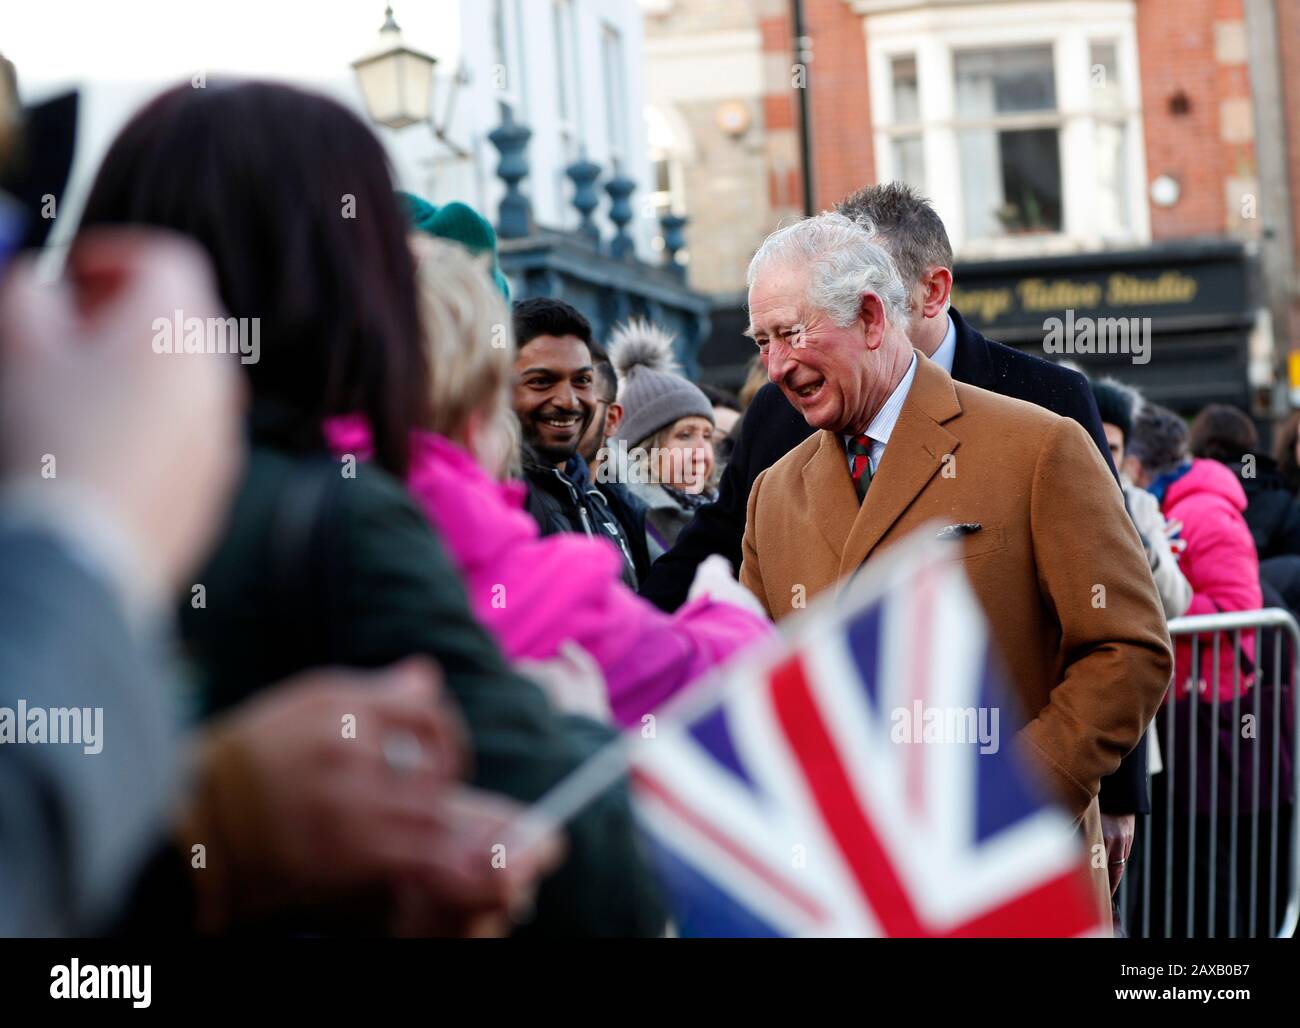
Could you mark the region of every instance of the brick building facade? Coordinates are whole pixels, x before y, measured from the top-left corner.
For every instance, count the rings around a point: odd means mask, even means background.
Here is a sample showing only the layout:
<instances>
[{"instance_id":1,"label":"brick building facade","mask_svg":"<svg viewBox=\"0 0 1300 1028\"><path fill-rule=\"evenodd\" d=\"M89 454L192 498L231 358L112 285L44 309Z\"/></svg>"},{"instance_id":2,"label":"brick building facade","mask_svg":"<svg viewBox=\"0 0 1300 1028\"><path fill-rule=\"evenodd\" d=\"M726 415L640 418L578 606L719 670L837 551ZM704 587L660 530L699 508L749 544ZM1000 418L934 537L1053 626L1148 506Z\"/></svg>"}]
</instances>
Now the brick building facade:
<instances>
[{"instance_id":1,"label":"brick building facade","mask_svg":"<svg viewBox=\"0 0 1300 1028\"><path fill-rule=\"evenodd\" d=\"M1187 410L1214 398L1239 403L1264 418L1285 406L1286 355L1300 340L1295 240L1300 239L1300 212L1290 199L1300 188L1300 0L801 0L806 45L794 41L795 0L759 0L747 6L762 62L762 92L748 136L751 153L766 160L766 193L749 204L758 236L804 205L800 99L807 99L812 206L823 210L863 184L892 179L908 180L934 200L954 240L958 284L980 299L1005 291L1007 310L982 321L990 333L1027 348L1042 344L1041 320L1055 309L1029 300L1049 295L1040 283L1063 283L1054 295L1101 298L1079 312L1152 318L1155 359L1145 366L1088 354L1078 362L1132 379L1161 399ZM679 199L691 218L692 282L732 297L742 289L745 253L711 261L707 284L697 277L698 250L711 227L689 190ZM704 0L646 1L648 39L664 39L686 12L724 8ZM733 375L736 351L723 336L735 327L721 311L714 342L729 354L717 363Z\"/></svg>"}]
</instances>

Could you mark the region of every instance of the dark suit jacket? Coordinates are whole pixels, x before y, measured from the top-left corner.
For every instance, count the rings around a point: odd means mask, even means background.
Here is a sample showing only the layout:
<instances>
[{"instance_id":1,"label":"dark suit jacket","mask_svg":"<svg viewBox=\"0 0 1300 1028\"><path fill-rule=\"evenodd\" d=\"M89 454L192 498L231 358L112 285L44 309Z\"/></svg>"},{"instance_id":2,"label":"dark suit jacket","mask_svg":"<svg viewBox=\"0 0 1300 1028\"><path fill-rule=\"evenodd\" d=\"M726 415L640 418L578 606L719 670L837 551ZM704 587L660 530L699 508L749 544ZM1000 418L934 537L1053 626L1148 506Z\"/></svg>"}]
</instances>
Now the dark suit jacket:
<instances>
[{"instance_id":1,"label":"dark suit jacket","mask_svg":"<svg viewBox=\"0 0 1300 1028\"><path fill-rule=\"evenodd\" d=\"M743 417L733 455L722 477L717 502L702 508L679 536L675 546L656 561L641 586L640 594L666 611L672 612L684 603L697 567L709 554L724 554L739 574L748 498L755 478L814 432L773 383L760 389ZM970 327L954 307L949 312L957 333L952 375L955 380L1032 403L1079 422L1091 436L1113 474L1114 467L1088 380L1078 373L991 340ZM1148 812L1150 806L1145 776L1146 748L1145 736L1114 774L1103 780L1100 802L1104 813Z\"/></svg>"},{"instance_id":2,"label":"dark suit jacket","mask_svg":"<svg viewBox=\"0 0 1300 1028\"><path fill-rule=\"evenodd\" d=\"M98 753L88 754L84 744L36 745L0 744L0 906L0 936L87 936L105 931L119 913L127 891L165 831L178 778L173 704L161 649L130 628L118 594L56 535L43 529L2 524L0 536L0 707L14 712L24 699L30 708L102 708Z\"/></svg>"}]
</instances>

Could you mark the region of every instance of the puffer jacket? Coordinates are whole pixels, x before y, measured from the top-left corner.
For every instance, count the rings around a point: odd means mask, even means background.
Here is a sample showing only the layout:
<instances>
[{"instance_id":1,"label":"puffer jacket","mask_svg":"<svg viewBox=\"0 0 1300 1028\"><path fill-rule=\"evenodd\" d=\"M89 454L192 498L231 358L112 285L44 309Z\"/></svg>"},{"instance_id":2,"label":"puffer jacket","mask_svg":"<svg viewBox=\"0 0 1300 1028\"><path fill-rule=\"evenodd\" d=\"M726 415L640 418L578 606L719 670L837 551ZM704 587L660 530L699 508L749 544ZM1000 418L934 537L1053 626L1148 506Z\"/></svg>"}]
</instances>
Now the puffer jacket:
<instances>
[{"instance_id":1,"label":"puffer jacket","mask_svg":"<svg viewBox=\"0 0 1300 1028\"><path fill-rule=\"evenodd\" d=\"M1260 609L1262 602L1258 559L1252 535L1243 515L1248 502L1236 475L1220 462L1196 458L1163 486L1162 511L1169 521L1181 521L1186 548L1180 559L1180 567L1194 593L1186 614L1196 615ZM1238 694L1244 694L1252 682L1255 655L1253 633L1242 633L1240 654L1234 649L1232 633L1220 633L1217 678L1219 699L1231 699L1234 693L1234 668L1238 674ZM1215 676L1212 635L1201 636L1197 673L1198 693L1203 699L1211 699L1211 683ZM1192 675L1192 647L1189 638L1179 638L1176 648L1175 682L1179 699L1188 693Z\"/></svg>"},{"instance_id":2,"label":"puffer jacket","mask_svg":"<svg viewBox=\"0 0 1300 1028\"><path fill-rule=\"evenodd\" d=\"M604 539L616 546L622 558L621 578L633 591L639 586L638 561L634 546L644 531L644 524L627 524L627 510L616 510L604 493L591 481L586 463L578 455L571 458L562 470L542 463L526 453L523 469L527 488L525 508L537 523L543 536L569 533ZM647 557L643 563L648 568Z\"/></svg>"},{"instance_id":3,"label":"puffer jacket","mask_svg":"<svg viewBox=\"0 0 1300 1028\"><path fill-rule=\"evenodd\" d=\"M1250 454L1251 461L1244 459L1227 465L1237 476L1248 501L1244 516L1254 539L1259 559L1263 560L1288 554L1300 554L1300 506L1274 460L1264 454Z\"/></svg>"}]
</instances>

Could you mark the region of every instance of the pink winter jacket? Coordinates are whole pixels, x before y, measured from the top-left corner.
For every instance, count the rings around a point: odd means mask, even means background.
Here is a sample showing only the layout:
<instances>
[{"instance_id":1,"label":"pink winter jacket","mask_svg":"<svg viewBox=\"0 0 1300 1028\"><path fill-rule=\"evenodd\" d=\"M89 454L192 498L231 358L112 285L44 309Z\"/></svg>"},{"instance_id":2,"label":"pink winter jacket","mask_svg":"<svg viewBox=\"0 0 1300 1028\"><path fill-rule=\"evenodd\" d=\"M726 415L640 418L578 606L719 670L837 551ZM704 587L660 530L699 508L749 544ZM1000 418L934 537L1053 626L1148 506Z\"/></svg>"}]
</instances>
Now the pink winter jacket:
<instances>
[{"instance_id":1,"label":"pink winter jacket","mask_svg":"<svg viewBox=\"0 0 1300 1028\"><path fill-rule=\"evenodd\" d=\"M509 660L553 658L564 640L571 638L591 654L605 676L612 712L619 723L632 724L745 645L774 634L772 623L734 605L699 597L670 616L637 596L619 579L620 557L610 542L574 534L539 537L538 525L524 509L525 488L520 484L494 482L466 451L439 434L414 432L407 487L423 508L462 575L472 610L496 639ZM363 418L348 416L329 419L324 427L327 440L336 453L351 453L364 460L371 455L371 435Z\"/></svg>"},{"instance_id":2,"label":"pink winter jacket","mask_svg":"<svg viewBox=\"0 0 1300 1028\"><path fill-rule=\"evenodd\" d=\"M1161 507L1166 518L1183 522L1182 536L1188 544L1178 563L1193 592L1187 615L1260 609L1262 603L1257 552L1243 514L1248 501L1236 476L1228 467L1214 460L1195 459L1190 469L1167 487ZM1243 666L1234 650L1232 633L1219 634L1218 693L1221 700L1232 699L1235 667L1238 671L1238 691L1244 693L1252 680L1245 668L1253 665L1255 652L1253 632L1242 632L1241 643L1251 665ZM1201 698L1212 699L1209 687L1214 671L1214 635L1201 636L1197 671ZM1188 637L1177 641L1175 680L1179 699L1187 694L1192 671L1192 647Z\"/></svg>"}]
</instances>

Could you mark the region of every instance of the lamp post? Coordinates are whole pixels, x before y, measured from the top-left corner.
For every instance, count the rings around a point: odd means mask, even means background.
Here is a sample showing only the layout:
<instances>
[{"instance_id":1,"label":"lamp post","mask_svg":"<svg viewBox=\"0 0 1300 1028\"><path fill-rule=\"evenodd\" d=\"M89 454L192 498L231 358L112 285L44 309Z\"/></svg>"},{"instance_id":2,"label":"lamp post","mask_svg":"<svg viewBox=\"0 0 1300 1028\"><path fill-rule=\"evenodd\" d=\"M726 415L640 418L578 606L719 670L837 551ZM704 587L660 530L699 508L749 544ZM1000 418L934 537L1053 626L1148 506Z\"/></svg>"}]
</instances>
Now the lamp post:
<instances>
[{"instance_id":1,"label":"lamp post","mask_svg":"<svg viewBox=\"0 0 1300 1028\"><path fill-rule=\"evenodd\" d=\"M384 22L375 48L352 63L370 120L395 131L419 123L426 124L434 136L459 157L471 156L466 150L448 138L446 131L449 124L457 92L465 77L463 68L452 78L446 109L441 124L435 122L434 105L436 57L405 45L390 3L386 8Z\"/></svg>"}]
</instances>

